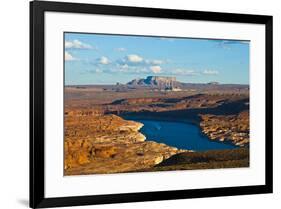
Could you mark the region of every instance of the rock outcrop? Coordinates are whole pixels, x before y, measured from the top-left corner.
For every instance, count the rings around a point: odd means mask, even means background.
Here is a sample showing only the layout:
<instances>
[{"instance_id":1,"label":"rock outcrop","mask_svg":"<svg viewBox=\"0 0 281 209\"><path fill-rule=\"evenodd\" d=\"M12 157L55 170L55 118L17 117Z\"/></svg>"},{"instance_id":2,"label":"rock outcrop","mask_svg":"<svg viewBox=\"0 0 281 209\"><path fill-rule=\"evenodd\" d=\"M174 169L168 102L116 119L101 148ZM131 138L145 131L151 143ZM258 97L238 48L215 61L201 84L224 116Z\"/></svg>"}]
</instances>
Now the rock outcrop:
<instances>
[{"instance_id":1,"label":"rock outcrop","mask_svg":"<svg viewBox=\"0 0 281 209\"><path fill-rule=\"evenodd\" d=\"M138 86L143 86L156 87L162 89L171 89L179 85L180 84L177 80L176 82L176 77L172 77L156 76L148 76L147 78L137 79L135 79L127 83L127 85Z\"/></svg>"},{"instance_id":2,"label":"rock outcrop","mask_svg":"<svg viewBox=\"0 0 281 209\"><path fill-rule=\"evenodd\" d=\"M150 141L145 141L145 136L138 131L144 125L137 122L125 120L115 115L102 115L98 116L78 114L77 115L71 114L65 116L65 154L65 175L105 173L131 172L141 169L145 169L154 166L173 155L177 153L180 153L187 150L180 150L163 144Z\"/></svg>"},{"instance_id":3,"label":"rock outcrop","mask_svg":"<svg viewBox=\"0 0 281 209\"><path fill-rule=\"evenodd\" d=\"M200 123L201 129L202 127L202 132L208 136L211 140L215 140L231 142L235 145L243 147L244 146L248 146L249 144L249 111L243 111L236 115L227 115L229 116L221 115L212 115L210 114L200 115L202 120Z\"/></svg>"}]
</instances>

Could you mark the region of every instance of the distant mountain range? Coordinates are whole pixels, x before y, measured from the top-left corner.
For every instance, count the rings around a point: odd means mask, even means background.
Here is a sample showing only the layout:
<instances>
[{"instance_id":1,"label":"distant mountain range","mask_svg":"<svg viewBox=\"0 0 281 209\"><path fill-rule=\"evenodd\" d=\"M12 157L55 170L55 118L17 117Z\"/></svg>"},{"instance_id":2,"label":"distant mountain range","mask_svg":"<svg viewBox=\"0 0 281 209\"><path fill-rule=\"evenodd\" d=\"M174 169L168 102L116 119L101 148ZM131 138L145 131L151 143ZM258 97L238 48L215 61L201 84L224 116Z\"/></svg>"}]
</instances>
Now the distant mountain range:
<instances>
[{"instance_id":1,"label":"distant mountain range","mask_svg":"<svg viewBox=\"0 0 281 209\"><path fill-rule=\"evenodd\" d=\"M131 81L126 84L127 86L138 87L148 87L162 89L172 89L183 88L181 89L190 88L213 88L211 89L220 88L249 88L249 85L231 84L219 84L218 82L200 83L186 83L180 82L176 80L176 77L156 76L148 76L145 78L135 79Z\"/></svg>"}]
</instances>

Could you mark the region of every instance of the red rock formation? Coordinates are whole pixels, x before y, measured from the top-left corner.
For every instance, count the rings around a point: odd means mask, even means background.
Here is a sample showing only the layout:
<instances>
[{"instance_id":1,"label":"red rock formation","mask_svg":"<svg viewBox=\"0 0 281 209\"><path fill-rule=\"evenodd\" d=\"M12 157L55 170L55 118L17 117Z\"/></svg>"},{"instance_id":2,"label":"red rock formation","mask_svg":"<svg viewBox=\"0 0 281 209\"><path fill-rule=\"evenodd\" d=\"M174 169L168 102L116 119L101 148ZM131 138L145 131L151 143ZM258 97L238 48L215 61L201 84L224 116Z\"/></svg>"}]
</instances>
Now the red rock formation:
<instances>
[{"instance_id":1,"label":"red rock formation","mask_svg":"<svg viewBox=\"0 0 281 209\"><path fill-rule=\"evenodd\" d=\"M132 121L127 121L115 115L105 115L101 116L83 115L79 114L75 115L65 115L65 141L64 145L65 149L65 175L71 175L101 173L132 172L132 171L151 167L159 163L163 160L168 158L172 155L183 151L166 145L150 141L145 141L145 136L138 132L143 125L140 123Z\"/></svg>"}]
</instances>

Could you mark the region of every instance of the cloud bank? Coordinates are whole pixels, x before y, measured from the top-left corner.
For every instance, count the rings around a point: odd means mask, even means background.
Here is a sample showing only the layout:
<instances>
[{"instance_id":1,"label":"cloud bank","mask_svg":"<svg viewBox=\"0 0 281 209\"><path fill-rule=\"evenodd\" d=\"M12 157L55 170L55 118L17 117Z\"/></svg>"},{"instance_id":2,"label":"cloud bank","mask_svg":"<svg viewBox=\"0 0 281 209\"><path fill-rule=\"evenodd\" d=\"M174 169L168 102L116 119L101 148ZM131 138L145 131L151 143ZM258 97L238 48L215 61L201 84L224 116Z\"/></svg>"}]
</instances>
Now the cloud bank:
<instances>
[{"instance_id":1,"label":"cloud bank","mask_svg":"<svg viewBox=\"0 0 281 209\"><path fill-rule=\"evenodd\" d=\"M65 61L73 61L78 59L76 58L74 58L69 52L65 51Z\"/></svg>"},{"instance_id":2,"label":"cloud bank","mask_svg":"<svg viewBox=\"0 0 281 209\"><path fill-rule=\"evenodd\" d=\"M92 49L94 48L90 45L82 42L76 39L77 40L69 41L65 41L65 48L68 49Z\"/></svg>"}]
</instances>

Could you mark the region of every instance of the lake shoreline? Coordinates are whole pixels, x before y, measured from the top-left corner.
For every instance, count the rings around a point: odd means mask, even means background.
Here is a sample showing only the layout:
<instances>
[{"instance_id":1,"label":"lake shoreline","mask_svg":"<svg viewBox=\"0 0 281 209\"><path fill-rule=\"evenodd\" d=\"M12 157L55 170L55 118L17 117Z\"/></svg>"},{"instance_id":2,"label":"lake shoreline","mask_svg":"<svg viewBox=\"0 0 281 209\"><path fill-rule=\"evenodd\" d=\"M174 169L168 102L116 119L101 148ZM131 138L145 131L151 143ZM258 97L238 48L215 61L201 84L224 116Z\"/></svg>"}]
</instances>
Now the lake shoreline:
<instances>
[{"instance_id":1,"label":"lake shoreline","mask_svg":"<svg viewBox=\"0 0 281 209\"><path fill-rule=\"evenodd\" d=\"M124 114L118 115L121 117L126 120L129 120L143 123L143 121L152 122L152 121L167 122L182 123L187 125L190 126L190 125L195 126L198 128L199 132L198 134L200 135L198 139L199 141L201 137L205 139L202 140L207 140L209 141L205 141L209 144L217 144L218 146L218 150L224 150L224 148L219 148L224 146L230 146L227 148L225 148L225 150L229 149L235 149L240 147L238 146L237 146L229 141L224 141L214 140L210 139L207 135L202 132L202 128L200 126L200 122L199 120L187 119L180 119L182 118L177 119L169 117L157 116L159 117L144 115L139 114L141 113L131 113L129 114ZM177 148L180 149L190 149L196 152L200 152L205 150L203 149L193 149L189 147L180 147L173 144L168 143L164 140L163 139L164 142L158 140L160 139L149 139L149 136L147 136L147 133L142 132L147 138L147 140L156 141L154 142L160 143L164 143L168 145L168 146L172 146ZM209 149L205 149L208 150L217 150L215 149L211 148Z\"/></svg>"}]
</instances>

